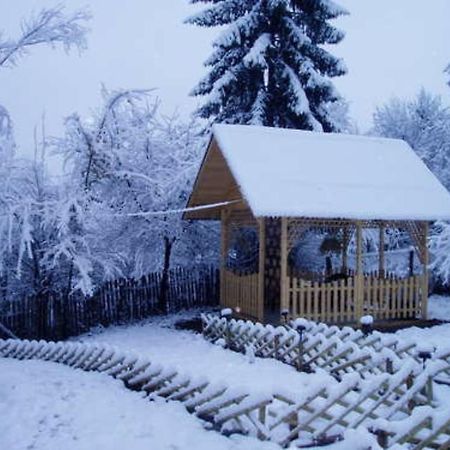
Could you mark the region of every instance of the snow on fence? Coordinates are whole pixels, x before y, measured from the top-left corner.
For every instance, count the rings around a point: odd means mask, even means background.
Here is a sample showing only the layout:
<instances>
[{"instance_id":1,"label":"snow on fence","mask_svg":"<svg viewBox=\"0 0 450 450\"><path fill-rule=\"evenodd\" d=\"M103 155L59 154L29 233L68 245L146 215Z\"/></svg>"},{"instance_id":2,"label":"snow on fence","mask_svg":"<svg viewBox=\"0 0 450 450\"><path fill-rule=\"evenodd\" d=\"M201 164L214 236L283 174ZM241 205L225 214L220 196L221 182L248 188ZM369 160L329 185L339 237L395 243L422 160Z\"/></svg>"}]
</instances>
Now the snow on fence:
<instances>
[{"instance_id":1,"label":"snow on fence","mask_svg":"<svg viewBox=\"0 0 450 450\"><path fill-rule=\"evenodd\" d=\"M213 384L202 378L192 378L177 371L131 354L127 354L105 345L89 345L76 343L12 340L0 340L0 356L24 360L35 359L56 362L87 371L103 372L124 382L129 389L145 392L151 400L158 398L181 402L189 412L212 424L212 428L225 434L241 433L277 443L285 447L292 445L302 446L331 443L342 438L344 431L361 427L380 436L380 442L386 449L398 442L418 444L417 448L425 448L425 444L434 448L443 450L450 437L450 409L435 408L428 391L430 378L439 372L444 362L434 360L424 371L413 362L404 365L393 377L384 374L365 380L354 374L344 375L341 381L330 385L318 385L305 392L292 393L288 392L249 394L241 389L220 384Z\"/></svg>"},{"instance_id":2,"label":"snow on fence","mask_svg":"<svg viewBox=\"0 0 450 450\"><path fill-rule=\"evenodd\" d=\"M18 300L0 299L0 322L17 336L23 338L60 340L86 332L93 326L107 326L112 324L125 323L141 319L163 312L173 312L194 306L217 305L219 296L219 272L213 267L201 270L179 268L169 272L169 283L165 302L161 301L162 272L151 273L139 279L121 279L105 283L90 297L86 298L80 294L67 295L53 293L28 297Z\"/></svg>"},{"instance_id":3,"label":"snow on fence","mask_svg":"<svg viewBox=\"0 0 450 450\"><path fill-rule=\"evenodd\" d=\"M326 370L338 379L348 373L357 372L361 377L365 378L371 375L392 374L396 372L407 362L412 361L417 365L426 366L430 361L442 361L442 368L435 376L435 381L450 384L450 346L436 351L432 349L423 349L415 343L401 340L394 336L390 336L377 332L367 334L349 327L340 327L298 319L285 326L278 327L218 316L213 314L202 314L203 328L203 336L212 341L223 340L228 348L242 352L251 347L256 356L267 358L274 358L291 365L302 371Z\"/></svg>"}]
</instances>

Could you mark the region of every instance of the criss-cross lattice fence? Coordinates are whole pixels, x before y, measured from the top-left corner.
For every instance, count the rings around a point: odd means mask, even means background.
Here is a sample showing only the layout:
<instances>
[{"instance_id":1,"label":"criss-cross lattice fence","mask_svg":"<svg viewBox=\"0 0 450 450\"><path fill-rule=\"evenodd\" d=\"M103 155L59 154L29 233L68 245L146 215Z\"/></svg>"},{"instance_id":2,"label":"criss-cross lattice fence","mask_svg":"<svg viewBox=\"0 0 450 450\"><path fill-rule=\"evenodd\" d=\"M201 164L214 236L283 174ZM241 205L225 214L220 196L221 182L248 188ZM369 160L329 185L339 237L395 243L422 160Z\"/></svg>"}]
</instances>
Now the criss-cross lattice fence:
<instances>
[{"instance_id":1,"label":"criss-cross lattice fence","mask_svg":"<svg viewBox=\"0 0 450 450\"><path fill-rule=\"evenodd\" d=\"M407 361L411 360L425 366L431 360L443 362L442 370L435 376L435 381L450 383L450 348L431 352L422 352L416 343L404 341L394 336L389 336L376 332L366 335L359 330L355 330L349 327L340 328L298 319L288 325L276 327L248 321L229 319L211 314L203 314L203 335L211 341L224 340L223 344L232 349L245 352L250 346L256 355L265 358L275 358L285 363L295 366L298 370L309 371L320 369L326 370L338 379L347 373L357 372L361 377L386 373L394 373Z\"/></svg>"},{"instance_id":2,"label":"criss-cross lattice fence","mask_svg":"<svg viewBox=\"0 0 450 450\"><path fill-rule=\"evenodd\" d=\"M58 342L7 340L0 340L0 356L23 360L32 359L56 362L87 371L102 372L123 381L127 388L144 392L152 399L159 398L181 402L189 412L212 424L213 428L225 434L240 433L251 435L261 440L269 440L284 446L295 444L299 446L328 443L342 438L344 430L362 427L381 435L386 448L393 442L429 442L437 443L444 442L448 432L448 427L441 418L445 415L450 418L450 411L436 408L429 390L428 380L441 370L444 362L435 360L423 371L413 362L404 366L393 376L384 374L365 380L355 374L344 375L342 380L323 384L318 383L306 390L295 394L288 392L249 394L245 390L220 384L213 384L202 378L194 378L181 374L177 370L159 365L152 361L124 353L108 346ZM420 422L421 428L411 421L415 411L425 407L430 421ZM443 446L433 446L442 449L448 448ZM388 427L391 422L397 427Z\"/></svg>"},{"instance_id":3,"label":"criss-cross lattice fence","mask_svg":"<svg viewBox=\"0 0 450 450\"><path fill-rule=\"evenodd\" d=\"M441 449L448 450L450 447L450 411L447 409L434 409L425 406L416 408L407 419L396 421L381 419L374 421L371 428L378 434L380 443L384 448L388 448L398 444L407 444L415 450L428 449Z\"/></svg>"}]
</instances>

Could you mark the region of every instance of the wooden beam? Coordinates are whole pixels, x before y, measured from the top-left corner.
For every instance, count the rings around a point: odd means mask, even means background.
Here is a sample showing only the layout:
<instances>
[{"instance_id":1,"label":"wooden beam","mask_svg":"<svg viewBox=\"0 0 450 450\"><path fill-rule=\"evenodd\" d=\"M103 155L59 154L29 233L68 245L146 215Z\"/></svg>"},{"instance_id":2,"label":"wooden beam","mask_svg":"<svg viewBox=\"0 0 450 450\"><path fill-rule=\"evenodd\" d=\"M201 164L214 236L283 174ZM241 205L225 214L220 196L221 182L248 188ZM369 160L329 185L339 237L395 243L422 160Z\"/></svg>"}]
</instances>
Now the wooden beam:
<instances>
[{"instance_id":1,"label":"wooden beam","mask_svg":"<svg viewBox=\"0 0 450 450\"><path fill-rule=\"evenodd\" d=\"M344 225L343 228L342 250L342 267L341 269L344 274L347 274L348 270L348 254L347 254L350 237L350 226L348 225Z\"/></svg>"},{"instance_id":2,"label":"wooden beam","mask_svg":"<svg viewBox=\"0 0 450 450\"><path fill-rule=\"evenodd\" d=\"M264 299L265 276L265 222L264 218L258 218L259 230L259 261L258 298L257 297L258 305L258 320L262 322L264 321L265 298Z\"/></svg>"},{"instance_id":3,"label":"wooden beam","mask_svg":"<svg viewBox=\"0 0 450 450\"><path fill-rule=\"evenodd\" d=\"M356 250L357 254L356 263L355 290L355 319L358 323L363 314L364 290L364 285L363 287L364 280L362 258L362 225L360 221L356 221Z\"/></svg>"},{"instance_id":4,"label":"wooden beam","mask_svg":"<svg viewBox=\"0 0 450 450\"><path fill-rule=\"evenodd\" d=\"M428 275L429 255L427 243L428 237L428 222L422 222L422 233L421 252L423 256L423 264L422 287L422 317L425 321L428 316Z\"/></svg>"},{"instance_id":5,"label":"wooden beam","mask_svg":"<svg viewBox=\"0 0 450 450\"><path fill-rule=\"evenodd\" d=\"M379 265L378 274L379 278L384 278L385 274L385 248L384 250L385 242L384 240L385 236L385 226L383 222L380 222L379 229Z\"/></svg>"},{"instance_id":6,"label":"wooden beam","mask_svg":"<svg viewBox=\"0 0 450 450\"><path fill-rule=\"evenodd\" d=\"M280 306L281 310L289 310L288 285L288 276L287 272L288 258L288 219L285 217L281 217L281 237L280 241L281 249L281 296Z\"/></svg>"},{"instance_id":7,"label":"wooden beam","mask_svg":"<svg viewBox=\"0 0 450 450\"><path fill-rule=\"evenodd\" d=\"M226 290L225 283L226 283L225 274L226 265L228 253L228 209L221 209L221 253L220 276L220 305L223 306L225 305L225 294Z\"/></svg>"}]
</instances>

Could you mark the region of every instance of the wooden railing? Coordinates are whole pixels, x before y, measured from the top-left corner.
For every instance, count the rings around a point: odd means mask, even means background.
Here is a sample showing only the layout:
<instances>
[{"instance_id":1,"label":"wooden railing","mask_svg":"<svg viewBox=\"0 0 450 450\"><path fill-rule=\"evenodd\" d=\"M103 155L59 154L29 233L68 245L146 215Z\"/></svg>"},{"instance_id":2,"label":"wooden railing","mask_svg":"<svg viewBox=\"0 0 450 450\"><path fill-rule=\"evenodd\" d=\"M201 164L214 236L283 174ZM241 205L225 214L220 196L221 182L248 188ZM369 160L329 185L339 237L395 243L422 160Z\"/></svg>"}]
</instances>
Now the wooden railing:
<instances>
[{"instance_id":1,"label":"wooden railing","mask_svg":"<svg viewBox=\"0 0 450 450\"><path fill-rule=\"evenodd\" d=\"M364 277L364 296L363 313L372 315L375 319L398 319L415 318L420 315L421 311L422 293L422 277L416 275L411 277L403 278L387 277L389 278L379 278L372 276L368 276Z\"/></svg>"},{"instance_id":2,"label":"wooden railing","mask_svg":"<svg viewBox=\"0 0 450 450\"><path fill-rule=\"evenodd\" d=\"M262 307L260 299L259 273L247 274L241 274L225 269L222 273L222 294L221 305L227 307L235 309L238 308L239 314L245 317L256 319L262 319Z\"/></svg>"},{"instance_id":3,"label":"wooden railing","mask_svg":"<svg viewBox=\"0 0 450 450\"><path fill-rule=\"evenodd\" d=\"M418 275L405 278L397 278L393 276L379 278L377 274L366 274L360 278L356 276L328 282L310 281L293 277L287 279L288 308L293 317L302 317L310 320L331 323L341 323L357 321L362 315L369 314L376 319L397 319L416 318L421 314L423 297L422 289L423 277Z\"/></svg>"},{"instance_id":4,"label":"wooden railing","mask_svg":"<svg viewBox=\"0 0 450 450\"><path fill-rule=\"evenodd\" d=\"M335 323L350 322L355 319L355 310L354 306L355 292L354 278L349 278L331 282L311 282L296 278L290 278L288 287L289 297L289 310L293 317L301 317L320 322L331 322Z\"/></svg>"}]
</instances>

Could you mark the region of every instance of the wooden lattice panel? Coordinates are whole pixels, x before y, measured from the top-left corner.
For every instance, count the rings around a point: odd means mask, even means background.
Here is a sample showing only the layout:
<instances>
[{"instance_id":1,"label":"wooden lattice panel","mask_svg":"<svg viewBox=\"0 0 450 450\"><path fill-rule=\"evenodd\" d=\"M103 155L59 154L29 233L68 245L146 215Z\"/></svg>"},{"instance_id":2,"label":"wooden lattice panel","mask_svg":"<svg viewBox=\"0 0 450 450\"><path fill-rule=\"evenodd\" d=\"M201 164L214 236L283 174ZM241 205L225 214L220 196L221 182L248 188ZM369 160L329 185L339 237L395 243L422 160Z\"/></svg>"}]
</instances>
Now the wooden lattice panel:
<instances>
[{"instance_id":1,"label":"wooden lattice panel","mask_svg":"<svg viewBox=\"0 0 450 450\"><path fill-rule=\"evenodd\" d=\"M228 348L239 350L252 346L257 356L274 359L294 365L301 370L322 369L335 375L340 381L337 385L313 385L306 393L298 393L297 397L282 393L276 393L273 398L285 406L281 408L276 401L266 405L270 420L266 422L265 433L277 436L277 442L284 446L300 443L304 445L318 445L332 442L347 430L362 426L377 434L384 449L396 443L409 443L418 446L412 448L437 448L442 450L447 448L450 412L447 406L438 406L433 396L433 381L450 366L443 358L436 358L423 369L421 363L414 358L414 344L403 344L396 338L385 339L381 334L365 336L359 331L329 327L324 324L302 324L310 326L305 339L300 339L299 333L295 329L257 325L250 322L227 320L211 315L204 315L204 336L211 340L224 339ZM426 421L416 421L425 412Z\"/></svg>"}]
</instances>

